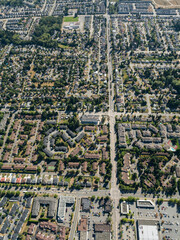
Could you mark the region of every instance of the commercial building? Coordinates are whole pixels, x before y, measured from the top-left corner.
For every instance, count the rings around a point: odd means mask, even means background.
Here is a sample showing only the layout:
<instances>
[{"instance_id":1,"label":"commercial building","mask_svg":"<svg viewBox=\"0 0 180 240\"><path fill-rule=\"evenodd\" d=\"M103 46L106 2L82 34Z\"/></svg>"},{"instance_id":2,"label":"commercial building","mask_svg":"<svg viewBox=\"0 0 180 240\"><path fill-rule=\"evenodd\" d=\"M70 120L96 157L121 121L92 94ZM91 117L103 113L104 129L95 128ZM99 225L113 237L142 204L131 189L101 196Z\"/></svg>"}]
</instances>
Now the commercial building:
<instances>
[{"instance_id":1,"label":"commercial building","mask_svg":"<svg viewBox=\"0 0 180 240\"><path fill-rule=\"evenodd\" d=\"M89 198L82 198L81 201L82 211L87 212L91 211L90 210L91 202Z\"/></svg>"},{"instance_id":2,"label":"commercial building","mask_svg":"<svg viewBox=\"0 0 180 240\"><path fill-rule=\"evenodd\" d=\"M57 221L60 222L64 222L65 215L66 209L66 207L70 206L75 203L75 199L74 197L64 196L60 196L58 203L57 217Z\"/></svg>"},{"instance_id":3,"label":"commercial building","mask_svg":"<svg viewBox=\"0 0 180 240\"><path fill-rule=\"evenodd\" d=\"M95 240L110 240L111 238L111 226L108 224L95 224L94 227L95 236Z\"/></svg>"},{"instance_id":4,"label":"commercial building","mask_svg":"<svg viewBox=\"0 0 180 240\"><path fill-rule=\"evenodd\" d=\"M138 236L138 240L159 240L158 225L158 221L154 220L138 220L137 222Z\"/></svg>"},{"instance_id":5,"label":"commercial building","mask_svg":"<svg viewBox=\"0 0 180 240\"><path fill-rule=\"evenodd\" d=\"M150 200L137 200L137 207L140 208L154 208L155 207L154 203Z\"/></svg>"},{"instance_id":6,"label":"commercial building","mask_svg":"<svg viewBox=\"0 0 180 240\"><path fill-rule=\"evenodd\" d=\"M126 201L123 201L121 204L121 214L125 215L129 213L129 207Z\"/></svg>"}]
</instances>

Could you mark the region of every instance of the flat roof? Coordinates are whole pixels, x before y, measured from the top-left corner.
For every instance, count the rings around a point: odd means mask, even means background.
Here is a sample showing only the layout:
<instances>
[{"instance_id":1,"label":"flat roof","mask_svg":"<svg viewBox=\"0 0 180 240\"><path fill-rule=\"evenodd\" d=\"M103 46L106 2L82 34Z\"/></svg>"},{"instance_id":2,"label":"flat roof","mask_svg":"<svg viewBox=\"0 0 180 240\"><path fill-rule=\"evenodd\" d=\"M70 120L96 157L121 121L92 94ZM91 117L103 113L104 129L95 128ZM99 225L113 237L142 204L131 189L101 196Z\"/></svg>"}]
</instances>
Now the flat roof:
<instances>
[{"instance_id":1,"label":"flat roof","mask_svg":"<svg viewBox=\"0 0 180 240\"><path fill-rule=\"evenodd\" d=\"M159 240L158 230L156 225L139 225L138 229L139 235L139 240Z\"/></svg>"},{"instance_id":2,"label":"flat roof","mask_svg":"<svg viewBox=\"0 0 180 240\"><path fill-rule=\"evenodd\" d=\"M154 208L154 203L150 200L137 200L137 207L148 208Z\"/></svg>"},{"instance_id":3,"label":"flat roof","mask_svg":"<svg viewBox=\"0 0 180 240\"><path fill-rule=\"evenodd\" d=\"M159 240L158 228L157 223L158 225L158 221L156 220L150 220L142 219L137 221L138 225L138 239L141 240Z\"/></svg>"},{"instance_id":4,"label":"flat roof","mask_svg":"<svg viewBox=\"0 0 180 240\"><path fill-rule=\"evenodd\" d=\"M128 202L123 201L121 204L121 214L128 214L129 212L129 207L127 203Z\"/></svg>"}]
</instances>

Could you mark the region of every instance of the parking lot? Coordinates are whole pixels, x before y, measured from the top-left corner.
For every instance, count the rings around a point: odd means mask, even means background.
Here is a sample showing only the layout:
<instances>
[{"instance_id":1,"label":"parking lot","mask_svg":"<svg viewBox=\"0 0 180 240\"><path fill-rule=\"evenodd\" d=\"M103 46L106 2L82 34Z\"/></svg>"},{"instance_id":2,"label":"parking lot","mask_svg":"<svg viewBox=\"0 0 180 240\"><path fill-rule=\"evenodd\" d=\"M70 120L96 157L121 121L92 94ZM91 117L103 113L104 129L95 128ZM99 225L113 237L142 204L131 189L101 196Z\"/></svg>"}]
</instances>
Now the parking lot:
<instances>
[{"instance_id":1,"label":"parking lot","mask_svg":"<svg viewBox=\"0 0 180 240\"><path fill-rule=\"evenodd\" d=\"M161 222L161 234L163 239L174 240L179 240L180 238L180 217L180 213L178 213L176 204L175 206L171 206L166 202L165 202L159 207L159 211Z\"/></svg>"},{"instance_id":2,"label":"parking lot","mask_svg":"<svg viewBox=\"0 0 180 240\"><path fill-rule=\"evenodd\" d=\"M85 212L81 210L79 216L79 220L85 216L86 216L88 220L87 223L87 238L85 239L94 240L94 224L101 224L106 223L109 217L109 213L105 213L104 210L104 204L102 207L99 200L97 199L95 199L91 204L90 211ZM79 233L76 233L75 239L78 239Z\"/></svg>"},{"instance_id":3,"label":"parking lot","mask_svg":"<svg viewBox=\"0 0 180 240\"><path fill-rule=\"evenodd\" d=\"M155 205L155 208L139 208L136 206L136 202L132 203L129 204L129 209L130 213L134 215L134 218L135 220L140 219L148 219L152 220L153 219L157 219L158 217L158 210Z\"/></svg>"},{"instance_id":4,"label":"parking lot","mask_svg":"<svg viewBox=\"0 0 180 240\"><path fill-rule=\"evenodd\" d=\"M66 207L65 219L64 224L67 228L68 227L71 226L71 222L70 224L72 214L73 212L73 207Z\"/></svg>"},{"instance_id":5,"label":"parking lot","mask_svg":"<svg viewBox=\"0 0 180 240\"><path fill-rule=\"evenodd\" d=\"M180 211L178 211L176 203L175 205L169 205L169 203L168 202L164 202L159 206L153 202L154 204L154 208L137 207L137 206L136 202L135 202L127 204L129 205L129 213L135 221L140 220L156 220L160 223L159 234L159 238L165 240L180 240ZM123 225L122 225L120 230L122 235L122 239L135 239L132 234L133 234L133 226L127 223ZM122 218L124 217L123 215ZM137 233L137 228L136 231Z\"/></svg>"},{"instance_id":6,"label":"parking lot","mask_svg":"<svg viewBox=\"0 0 180 240\"><path fill-rule=\"evenodd\" d=\"M121 227L122 235L122 240L130 240L135 239L135 226L128 223L125 223L127 224L123 224Z\"/></svg>"}]
</instances>

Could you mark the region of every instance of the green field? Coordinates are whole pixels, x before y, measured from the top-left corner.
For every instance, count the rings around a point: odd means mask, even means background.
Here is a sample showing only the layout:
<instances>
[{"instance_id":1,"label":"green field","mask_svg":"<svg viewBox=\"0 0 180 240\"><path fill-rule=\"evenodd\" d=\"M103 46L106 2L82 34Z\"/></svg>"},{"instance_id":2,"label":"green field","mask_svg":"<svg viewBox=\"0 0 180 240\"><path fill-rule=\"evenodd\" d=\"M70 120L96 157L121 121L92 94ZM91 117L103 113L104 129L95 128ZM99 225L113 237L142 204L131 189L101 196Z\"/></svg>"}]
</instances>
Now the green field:
<instances>
[{"instance_id":1,"label":"green field","mask_svg":"<svg viewBox=\"0 0 180 240\"><path fill-rule=\"evenodd\" d=\"M177 150L180 149L180 144L178 138L176 142L177 148Z\"/></svg>"},{"instance_id":2,"label":"green field","mask_svg":"<svg viewBox=\"0 0 180 240\"><path fill-rule=\"evenodd\" d=\"M65 49L71 48L69 46L61 44L58 44L59 47Z\"/></svg>"},{"instance_id":3,"label":"green field","mask_svg":"<svg viewBox=\"0 0 180 240\"><path fill-rule=\"evenodd\" d=\"M78 22L79 18L77 16L76 18L72 17L65 17L63 18L64 22Z\"/></svg>"},{"instance_id":4,"label":"green field","mask_svg":"<svg viewBox=\"0 0 180 240\"><path fill-rule=\"evenodd\" d=\"M49 171L54 171L55 169L55 167L53 166L48 166L47 169Z\"/></svg>"}]
</instances>

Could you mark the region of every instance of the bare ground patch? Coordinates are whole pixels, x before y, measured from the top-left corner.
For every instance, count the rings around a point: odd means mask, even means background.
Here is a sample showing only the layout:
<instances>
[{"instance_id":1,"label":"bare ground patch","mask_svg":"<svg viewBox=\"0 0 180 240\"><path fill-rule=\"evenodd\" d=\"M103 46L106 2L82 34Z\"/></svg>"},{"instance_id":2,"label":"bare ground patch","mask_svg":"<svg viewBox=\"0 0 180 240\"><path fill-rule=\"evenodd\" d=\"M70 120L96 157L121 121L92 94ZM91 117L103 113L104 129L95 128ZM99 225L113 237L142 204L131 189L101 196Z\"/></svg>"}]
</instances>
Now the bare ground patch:
<instances>
[{"instance_id":1,"label":"bare ground patch","mask_svg":"<svg viewBox=\"0 0 180 240\"><path fill-rule=\"evenodd\" d=\"M177 5L175 6L179 5L180 7L180 0L169 0L169 3L170 1L172 5Z\"/></svg>"},{"instance_id":2,"label":"bare ground patch","mask_svg":"<svg viewBox=\"0 0 180 240\"><path fill-rule=\"evenodd\" d=\"M54 85L54 83L52 82L45 82L41 84L41 87L47 86L48 87L53 87Z\"/></svg>"},{"instance_id":3,"label":"bare ground patch","mask_svg":"<svg viewBox=\"0 0 180 240\"><path fill-rule=\"evenodd\" d=\"M33 71L34 67L34 64L32 64L30 70L29 69L28 74L32 80L33 76L34 78L35 73L34 69Z\"/></svg>"},{"instance_id":4,"label":"bare ground patch","mask_svg":"<svg viewBox=\"0 0 180 240\"><path fill-rule=\"evenodd\" d=\"M166 0L154 0L154 1L157 5L170 6L171 6L169 2Z\"/></svg>"}]
</instances>

